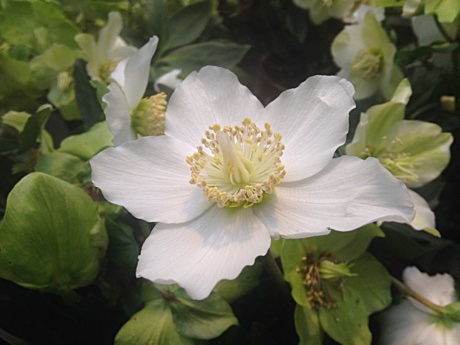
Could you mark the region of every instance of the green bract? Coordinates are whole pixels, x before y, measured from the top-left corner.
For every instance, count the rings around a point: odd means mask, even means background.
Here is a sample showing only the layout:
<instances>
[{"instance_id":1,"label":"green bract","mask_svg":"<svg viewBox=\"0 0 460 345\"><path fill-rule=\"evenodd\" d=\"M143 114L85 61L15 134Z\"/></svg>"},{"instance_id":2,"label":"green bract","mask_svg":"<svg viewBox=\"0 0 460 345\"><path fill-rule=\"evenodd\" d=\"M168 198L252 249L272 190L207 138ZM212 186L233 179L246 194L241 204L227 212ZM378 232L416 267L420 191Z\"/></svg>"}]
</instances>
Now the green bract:
<instances>
[{"instance_id":1,"label":"green bract","mask_svg":"<svg viewBox=\"0 0 460 345\"><path fill-rule=\"evenodd\" d=\"M90 284L98 274L100 263L107 245L107 237L102 220L99 216L97 206L85 192L77 187L54 177L41 173L32 173L23 178L9 194L4 218L0 226L0 276L25 287L47 291L67 296L72 294L71 290Z\"/></svg>"},{"instance_id":2,"label":"green bract","mask_svg":"<svg viewBox=\"0 0 460 345\"><path fill-rule=\"evenodd\" d=\"M300 338L300 344L321 344L323 331L341 344L368 344L371 340L371 334L367 326L369 315L386 307L391 302L390 289L390 279L384 267L373 257L365 252L372 238L383 236L381 231L376 225L368 225L355 231L346 233L334 232L326 236L317 237L298 240L284 240L281 249L281 258L285 279L292 285L292 295L297 304L295 315L296 328ZM333 261L340 269L331 274L323 274L324 263L330 266Z\"/></svg>"},{"instance_id":3,"label":"green bract","mask_svg":"<svg viewBox=\"0 0 460 345\"><path fill-rule=\"evenodd\" d=\"M404 82L398 89L393 98L388 102L371 107L366 112L361 114L361 118L352 142L346 146L346 153L362 158L373 157L378 158L382 165L386 168L396 177L401 180L410 188L417 188L431 181L440 175L450 160L450 153L449 148L453 140L451 133L442 133L441 127L432 123L415 120L404 120L405 106L408 98L407 93L411 91L408 83Z\"/></svg>"},{"instance_id":4,"label":"green bract","mask_svg":"<svg viewBox=\"0 0 460 345\"><path fill-rule=\"evenodd\" d=\"M356 92L354 98L359 99L367 98L379 90L382 92L385 98L389 99L393 93L394 89L402 78L401 72L397 66L393 64L396 48L390 41L386 33L380 24L369 11L365 17L362 23L346 26L338 35L334 40L331 46L331 51L335 62L341 69L338 75L351 81L355 88Z\"/></svg>"}]
</instances>

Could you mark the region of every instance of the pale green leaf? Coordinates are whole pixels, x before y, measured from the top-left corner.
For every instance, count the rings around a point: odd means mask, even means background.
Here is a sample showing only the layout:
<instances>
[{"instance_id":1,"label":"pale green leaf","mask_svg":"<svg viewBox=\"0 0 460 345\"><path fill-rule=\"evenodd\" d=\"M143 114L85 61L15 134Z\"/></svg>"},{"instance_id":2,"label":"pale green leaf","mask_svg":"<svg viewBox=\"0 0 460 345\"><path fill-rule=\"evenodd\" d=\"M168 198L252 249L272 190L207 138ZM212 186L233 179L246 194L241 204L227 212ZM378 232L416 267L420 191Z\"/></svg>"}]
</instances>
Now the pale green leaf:
<instances>
[{"instance_id":1,"label":"pale green leaf","mask_svg":"<svg viewBox=\"0 0 460 345\"><path fill-rule=\"evenodd\" d=\"M0 227L0 276L26 287L64 294L70 290L90 284L99 273L99 266L107 244L107 236L103 223L98 214L97 206L82 189L52 176L37 172L28 175L18 182L8 196L5 215Z\"/></svg>"}]
</instances>

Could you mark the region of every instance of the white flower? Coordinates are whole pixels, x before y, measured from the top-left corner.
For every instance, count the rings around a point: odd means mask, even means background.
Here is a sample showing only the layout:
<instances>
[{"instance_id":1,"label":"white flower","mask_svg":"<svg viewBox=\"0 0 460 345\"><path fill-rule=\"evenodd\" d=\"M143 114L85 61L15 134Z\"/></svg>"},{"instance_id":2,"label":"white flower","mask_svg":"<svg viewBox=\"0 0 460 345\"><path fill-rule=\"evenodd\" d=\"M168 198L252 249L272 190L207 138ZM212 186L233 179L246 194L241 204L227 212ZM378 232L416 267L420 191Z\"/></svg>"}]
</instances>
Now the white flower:
<instances>
[{"instance_id":1,"label":"white flower","mask_svg":"<svg viewBox=\"0 0 460 345\"><path fill-rule=\"evenodd\" d=\"M119 145L124 142L136 139L138 135L132 125L133 120L132 117L134 113L139 106L147 87L149 77L151 60L156 50L158 43L158 37L154 36L140 49L134 54L128 58L120 62L110 77L113 81L108 87L109 92L102 99L107 105L105 109L105 113L108 127L110 131L114 136L113 141L114 145ZM147 98L144 102L148 102Z\"/></svg>"},{"instance_id":2,"label":"white flower","mask_svg":"<svg viewBox=\"0 0 460 345\"><path fill-rule=\"evenodd\" d=\"M410 298L397 305L392 307L387 311L383 313L381 319L382 332L381 345L458 345L460 337L460 323L456 323L452 321L446 323L430 309L420 303ZM438 274L433 277L421 272L415 267L407 267L403 273L403 279L406 285L414 291L429 301L442 307L452 303L456 301L456 295L453 278L448 274Z\"/></svg>"},{"instance_id":3,"label":"white flower","mask_svg":"<svg viewBox=\"0 0 460 345\"><path fill-rule=\"evenodd\" d=\"M363 99L371 96L379 90L381 91L386 99L391 98L393 92L402 78L402 73L393 62L394 56L396 52L396 48L390 41L384 30L371 12L367 12L362 23L346 26L337 36L334 40L331 46L331 52L335 62L341 69L338 74L338 76L348 79L354 86L356 90L355 99Z\"/></svg>"},{"instance_id":4,"label":"white flower","mask_svg":"<svg viewBox=\"0 0 460 345\"><path fill-rule=\"evenodd\" d=\"M414 208L416 213L415 218L409 224L416 230L423 230L425 229L430 232L436 231L435 228L436 224L435 223L435 216L429 205L424 198L417 193L411 190L408 190L410 198L414 204Z\"/></svg>"},{"instance_id":5,"label":"white flower","mask_svg":"<svg viewBox=\"0 0 460 345\"><path fill-rule=\"evenodd\" d=\"M136 48L128 45L125 42L119 35L122 29L122 16L117 12L111 12L106 26L102 28L99 34L98 42L96 43L93 36L88 34L79 34L74 37L76 41L85 54L88 60L87 71L91 78L104 82L107 82L111 73L115 68L118 62L134 54L137 50Z\"/></svg>"},{"instance_id":6,"label":"white flower","mask_svg":"<svg viewBox=\"0 0 460 345\"><path fill-rule=\"evenodd\" d=\"M182 79L178 77L182 71L182 70L178 69L174 69L170 71L160 76L160 77L155 80L154 87L157 92L161 92L161 85L173 90L182 82Z\"/></svg>"},{"instance_id":7,"label":"white flower","mask_svg":"<svg viewBox=\"0 0 460 345\"><path fill-rule=\"evenodd\" d=\"M218 280L236 278L244 266L252 264L257 256L266 254L272 237L296 238L327 234L331 230L348 231L377 220L391 220L410 221L413 216L412 204L403 183L396 179L374 159L363 160L347 156L331 159L337 148L344 143L348 129L348 113L355 106L352 98L353 88L349 82L334 76L318 76L310 78L295 89L286 91L265 108L238 80L234 74L222 68L209 66L189 75L176 89L168 104L164 136L141 138L104 151L91 160L94 184L101 189L107 200L123 206L136 217L158 223L143 245L136 274L158 283L179 283L193 299L202 299L208 296Z\"/></svg>"}]
</instances>

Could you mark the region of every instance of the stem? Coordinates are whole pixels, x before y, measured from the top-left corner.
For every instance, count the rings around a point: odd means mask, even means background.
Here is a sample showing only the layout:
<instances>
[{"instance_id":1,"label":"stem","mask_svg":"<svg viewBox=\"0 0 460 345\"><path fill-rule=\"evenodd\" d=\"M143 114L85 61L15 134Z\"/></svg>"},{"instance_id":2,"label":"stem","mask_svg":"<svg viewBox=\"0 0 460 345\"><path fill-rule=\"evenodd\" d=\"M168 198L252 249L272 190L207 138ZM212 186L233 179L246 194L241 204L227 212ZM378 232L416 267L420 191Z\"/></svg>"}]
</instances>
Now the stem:
<instances>
[{"instance_id":1,"label":"stem","mask_svg":"<svg viewBox=\"0 0 460 345\"><path fill-rule=\"evenodd\" d=\"M407 296L412 298L432 310L436 313L439 314L443 314L443 308L440 306L428 300L394 277L390 277L393 284L394 285L398 288L398 290Z\"/></svg>"},{"instance_id":2,"label":"stem","mask_svg":"<svg viewBox=\"0 0 460 345\"><path fill-rule=\"evenodd\" d=\"M282 273L272 254L271 250L269 249L267 253L263 258L264 267L267 272L273 279L281 290L285 290L286 288L286 282Z\"/></svg>"}]
</instances>

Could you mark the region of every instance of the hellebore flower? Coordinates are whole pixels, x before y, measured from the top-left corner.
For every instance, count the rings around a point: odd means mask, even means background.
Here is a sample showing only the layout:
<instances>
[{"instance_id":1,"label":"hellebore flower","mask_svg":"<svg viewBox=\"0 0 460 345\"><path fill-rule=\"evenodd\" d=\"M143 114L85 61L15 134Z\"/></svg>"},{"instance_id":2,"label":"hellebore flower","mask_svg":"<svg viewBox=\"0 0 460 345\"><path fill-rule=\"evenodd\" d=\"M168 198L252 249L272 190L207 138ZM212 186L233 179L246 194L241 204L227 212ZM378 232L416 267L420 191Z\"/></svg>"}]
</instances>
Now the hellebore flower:
<instances>
[{"instance_id":1,"label":"hellebore flower","mask_svg":"<svg viewBox=\"0 0 460 345\"><path fill-rule=\"evenodd\" d=\"M134 54L128 58L120 62L111 76L112 82L108 87L109 92L103 97L103 101L107 104L105 112L108 128L114 136L113 141L114 145L119 145L124 142L136 139L138 133L142 135L159 135L163 134L166 103L166 95L162 93L154 95L149 98L142 98L145 92L148 84L151 60L156 50L158 43L158 38L154 36L140 49Z\"/></svg>"},{"instance_id":2,"label":"hellebore flower","mask_svg":"<svg viewBox=\"0 0 460 345\"><path fill-rule=\"evenodd\" d=\"M331 46L331 52L335 62L341 69L338 74L338 76L348 79L354 86L356 90L355 99L363 99L371 96L380 89L386 99L390 99L394 90L402 78L402 73L393 63L396 48L390 41L384 30L371 12L367 12L362 23L346 26L337 36L334 40Z\"/></svg>"},{"instance_id":3,"label":"hellebore flower","mask_svg":"<svg viewBox=\"0 0 460 345\"><path fill-rule=\"evenodd\" d=\"M102 28L99 34L98 42L96 43L93 36L89 34L79 34L74 37L76 41L85 54L88 61L87 67L87 71L91 78L108 84L110 75L120 61L134 54L137 50L135 47L127 45L125 41L119 36L123 24L121 15L117 12L110 12L106 26Z\"/></svg>"},{"instance_id":4,"label":"hellebore flower","mask_svg":"<svg viewBox=\"0 0 460 345\"><path fill-rule=\"evenodd\" d=\"M346 153L362 158L373 157L378 158L381 164L386 168L396 177L401 180L410 188L420 187L438 177L450 161L450 146L454 140L450 133L443 133L441 127L432 123L416 120L404 120L405 106L411 93L410 86L406 80L401 83L392 99L388 102L371 107L366 112L362 114L352 142L346 146Z\"/></svg>"},{"instance_id":5,"label":"hellebore flower","mask_svg":"<svg viewBox=\"0 0 460 345\"><path fill-rule=\"evenodd\" d=\"M385 345L457 345L460 338L460 324L442 313L436 313L432 310L411 298L409 298L398 305L391 307L381 315L382 336L380 344ZM433 277L421 272L415 267L407 267L403 273L403 279L406 285L414 291L430 302L442 307L446 306L457 301L453 278L448 274L438 274Z\"/></svg>"},{"instance_id":6,"label":"hellebore flower","mask_svg":"<svg viewBox=\"0 0 460 345\"><path fill-rule=\"evenodd\" d=\"M158 223L143 245L136 274L157 283L179 283L193 299L205 299L219 280L236 278L244 266L252 264L257 256L265 255L270 246L270 237L296 238L327 234L331 229L347 231L377 220L411 221L413 214L412 204L402 182L398 181L373 158L365 160L347 156L331 159L337 148L344 143L348 129L348 113L355 106L352 98L353 88L349 82L334 76L318 76L310 78L295 89L286 91L265 108L249 90L240 84L234 74L222 68L209 66L191 74L177 87L168 104L164 136L144 137L101 152L91 160L94 183L109 201L123 206L136 217Z\"/></svg>"}]
</instances>

